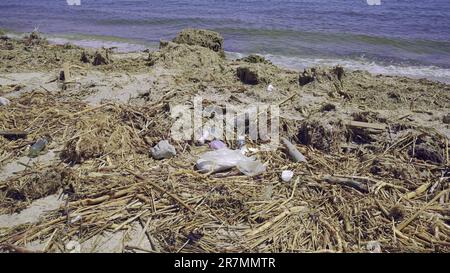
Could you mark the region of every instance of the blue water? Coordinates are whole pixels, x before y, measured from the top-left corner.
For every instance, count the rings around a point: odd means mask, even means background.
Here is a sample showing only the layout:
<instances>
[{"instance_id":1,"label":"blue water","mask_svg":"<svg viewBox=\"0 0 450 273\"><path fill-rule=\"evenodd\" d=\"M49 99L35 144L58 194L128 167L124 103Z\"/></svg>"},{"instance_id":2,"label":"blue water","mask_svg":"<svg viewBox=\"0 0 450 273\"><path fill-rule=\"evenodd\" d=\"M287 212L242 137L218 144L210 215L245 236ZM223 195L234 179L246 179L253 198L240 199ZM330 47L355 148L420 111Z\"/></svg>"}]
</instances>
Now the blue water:
<instances>
[{"instance_id":1,"label":"blue water","mask_svg":"<svg viewBox=\"0 0 450 273\"><path fill-rule=\"evenodd\" d=\"M301 67L318 64L344 63L357 69L362 68L377 73L389 73L393 72L412 76L433 78L450 82L450 0L381 0L381 6L369 6L366 0L187 0L81 0L81 6L68 6L65 0L0 0L0 28L18 32L26 32L38 27L40 31L55 36L78 40L118 39L147 46L153 44L161 39L172 39L179 30L188 27L208 28L219 32L225 37L225 50L242 54L257 53L265 55L277 62L290 67Z\"/></svg>"}]
</instances>

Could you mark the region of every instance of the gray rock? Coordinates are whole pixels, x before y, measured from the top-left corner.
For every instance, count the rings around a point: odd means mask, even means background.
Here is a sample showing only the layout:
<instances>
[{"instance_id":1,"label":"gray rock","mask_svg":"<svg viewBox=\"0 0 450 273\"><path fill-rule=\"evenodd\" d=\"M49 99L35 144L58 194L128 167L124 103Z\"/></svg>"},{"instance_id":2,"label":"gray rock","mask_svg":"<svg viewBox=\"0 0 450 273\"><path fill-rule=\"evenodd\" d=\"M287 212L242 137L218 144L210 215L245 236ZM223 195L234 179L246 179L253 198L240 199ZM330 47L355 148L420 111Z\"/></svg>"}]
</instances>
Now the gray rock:
<instances>
[{"instance_id":1,"label":"gray rock","mask_svg":"<svg viewBox=\"0 0 450 273\"><path fill-rule=\"evenodd\" d=\"M166 140L161 140L157 145L150 149L151 154L154 159L156 160L167 159L172 157L176 155L176 151L174 146L173 146Z\"/></svg>"}]
</instances>

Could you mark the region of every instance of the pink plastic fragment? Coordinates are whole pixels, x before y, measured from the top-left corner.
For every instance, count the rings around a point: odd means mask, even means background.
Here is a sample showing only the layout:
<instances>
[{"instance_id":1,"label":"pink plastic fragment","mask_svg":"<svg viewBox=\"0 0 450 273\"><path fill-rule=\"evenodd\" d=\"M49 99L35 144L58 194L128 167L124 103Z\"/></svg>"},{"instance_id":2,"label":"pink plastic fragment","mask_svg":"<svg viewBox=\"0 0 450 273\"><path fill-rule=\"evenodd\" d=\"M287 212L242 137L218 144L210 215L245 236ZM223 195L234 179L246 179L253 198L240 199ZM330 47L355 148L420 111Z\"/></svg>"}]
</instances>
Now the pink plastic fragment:
<instances>
[{"instance_id":1,"label":"pink plastic fragment","mask_svg":"<svg viewBox=\"0 0 450 273\"><path fill-rule=\"evenodd\" d=\"M217 150L222 149L227 147L226 144L219 140L214 140L209 143L209 147L214 150Z\"/></svg>"}]
</instances>

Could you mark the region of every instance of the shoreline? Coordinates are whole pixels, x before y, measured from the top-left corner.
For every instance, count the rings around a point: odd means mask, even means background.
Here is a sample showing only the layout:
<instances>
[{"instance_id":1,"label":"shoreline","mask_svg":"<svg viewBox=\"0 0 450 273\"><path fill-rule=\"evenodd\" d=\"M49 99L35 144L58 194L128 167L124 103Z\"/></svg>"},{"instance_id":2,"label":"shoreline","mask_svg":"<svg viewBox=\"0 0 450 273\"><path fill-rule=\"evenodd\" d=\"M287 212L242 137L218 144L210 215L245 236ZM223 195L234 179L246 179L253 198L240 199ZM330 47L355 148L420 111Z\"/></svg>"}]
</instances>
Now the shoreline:
<instances>
[{"instance_id":1,"label":"shoreline","mask_svg":"<svg viewBox=\"0 0 450 273\"><path fill-rule=\"evenodd\" d=\"M261 54L260 52L253 52L245 53L225 51L228 59L239 59L254 54L259 55L271 61L275 64L279 66L287 69L299 71L316 66L330 66L343 65L349 70L353 71L358 70L367 71L374 75L383 75L402 76L417 79L425 78L429 80L450 84L450 68L439 67L434 65L419 65L395 63L385 63L364 58L364 57L353 58L345 57L326 57L290 56L280 55L272 53ZM91 49L110 48L116 48L116 53L137 53L146 50L156 51L159 45L158 42L149 42L110 36L96 36L79 34L75 35L53 34L42 34L51 44L62 45L69 43L74 45ZM22 38L27 33L11 32L6 31L6 33L12 34L11 38Z\"/></svg>"}]
</instances>

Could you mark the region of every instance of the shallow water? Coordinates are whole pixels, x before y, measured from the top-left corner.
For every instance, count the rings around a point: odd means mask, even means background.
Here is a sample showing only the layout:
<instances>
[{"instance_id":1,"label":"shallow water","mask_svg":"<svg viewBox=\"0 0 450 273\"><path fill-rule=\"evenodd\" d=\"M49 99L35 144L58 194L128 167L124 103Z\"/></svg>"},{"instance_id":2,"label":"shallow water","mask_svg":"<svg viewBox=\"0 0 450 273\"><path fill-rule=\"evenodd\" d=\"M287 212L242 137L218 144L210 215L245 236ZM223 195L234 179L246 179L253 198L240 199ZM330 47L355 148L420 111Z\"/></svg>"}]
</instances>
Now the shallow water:
<instances>
[{"instance_id":1,"label":"shallow water","mask_svg":"<svg viewBox=\"0 0 450 273\"><path fill-rule=\"evenodd\" d=\"M180 30L187 27L205 28L219 31L225 38L225 48L233 57L242 54L257 53L265 55L278 64L299 69L311 65L341 63L355 69L366 69L374 73L392 73L414 77L425 77L450 82L450 2L446 0L419 1L415 0L382 0L379 6L368 5L372 0L230 0L186 0L81 0L81 6L68 6L66 0L1 0L0 5L0 28L18 32L25 32L38 28L42 32L51 34L56 42L71 40L85 46L117 46L124 50L137 50L147 47L154 47L161 38L170 39Z\"/></svg>"}]
</instances>

